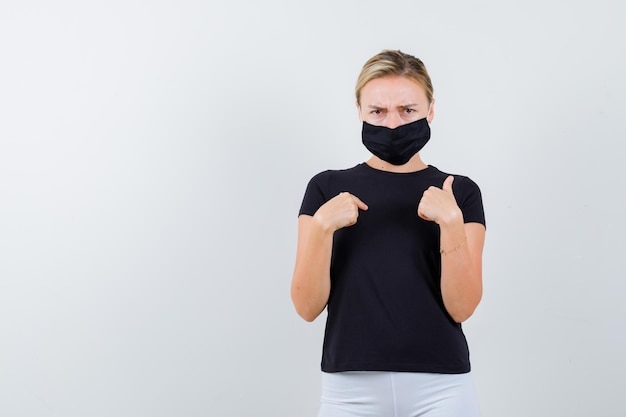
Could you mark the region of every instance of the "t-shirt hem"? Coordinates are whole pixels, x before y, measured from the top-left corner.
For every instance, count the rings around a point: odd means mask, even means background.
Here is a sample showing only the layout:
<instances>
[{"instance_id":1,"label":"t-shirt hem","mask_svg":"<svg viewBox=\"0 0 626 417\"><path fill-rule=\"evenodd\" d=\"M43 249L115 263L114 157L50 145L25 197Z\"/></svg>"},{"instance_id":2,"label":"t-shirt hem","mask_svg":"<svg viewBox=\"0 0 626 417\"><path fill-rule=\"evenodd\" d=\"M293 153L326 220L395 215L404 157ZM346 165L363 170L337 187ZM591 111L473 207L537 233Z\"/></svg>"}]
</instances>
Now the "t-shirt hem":
<instances>
[{"instance_id":1,"label":"t-shirt hem","mask_svg":"<svg viewBox=\"0 0 626 417\"><path fill-rule=\"evenodd\" d=\"M460 374L469 373L471 370L471 366L453 367L442 367L430 365L408 364L344 364L342 365L331 366L323 365L321 368L322 372L331 373L357 371L375 371L398 372L436 373L439 374Z\"/></svg>"}]
</instances>

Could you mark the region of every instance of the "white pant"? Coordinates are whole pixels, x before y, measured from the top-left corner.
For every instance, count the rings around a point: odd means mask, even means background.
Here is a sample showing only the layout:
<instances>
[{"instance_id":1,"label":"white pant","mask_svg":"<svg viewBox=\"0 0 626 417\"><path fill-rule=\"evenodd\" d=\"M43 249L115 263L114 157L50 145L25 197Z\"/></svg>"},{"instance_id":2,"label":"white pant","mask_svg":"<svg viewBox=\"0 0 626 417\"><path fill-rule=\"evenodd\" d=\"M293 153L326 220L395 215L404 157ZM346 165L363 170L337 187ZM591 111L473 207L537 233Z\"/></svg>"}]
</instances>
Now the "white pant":
<instances>
[{"instance_id":1,"label":"white pant","mask_svg":"<svg viewBox=\"0 0 626 417\"><path fill-rule=\"evenodd\" d=\"M471 374L443 374L400 372L359 372L322 373L322 392L320 409L318 417L480 417L479 408Z\"/></svg>"}]
</instances>

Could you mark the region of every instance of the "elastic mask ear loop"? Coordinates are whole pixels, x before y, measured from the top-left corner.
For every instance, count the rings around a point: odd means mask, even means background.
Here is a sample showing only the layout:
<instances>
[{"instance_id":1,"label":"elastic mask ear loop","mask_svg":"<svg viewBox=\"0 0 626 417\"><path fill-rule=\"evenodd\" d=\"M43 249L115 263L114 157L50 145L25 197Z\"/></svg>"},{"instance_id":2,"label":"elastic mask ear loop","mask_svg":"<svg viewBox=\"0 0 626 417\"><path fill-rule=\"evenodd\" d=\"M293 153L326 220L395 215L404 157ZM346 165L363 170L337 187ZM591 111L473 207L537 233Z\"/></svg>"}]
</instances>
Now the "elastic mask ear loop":
<instances>
[{"instance_id":1,"label":"elastic mask ear loop","mask_svg":"<svg viewBox=\"0 0 626 417\"><path fill-rule=\"evenodd\" d=\"M429 105L426 118L428 123L430 123L430 121L428 120L433 102L433 100L432 99L430 103L429 104Z\"/></svg>"}]
</instances>

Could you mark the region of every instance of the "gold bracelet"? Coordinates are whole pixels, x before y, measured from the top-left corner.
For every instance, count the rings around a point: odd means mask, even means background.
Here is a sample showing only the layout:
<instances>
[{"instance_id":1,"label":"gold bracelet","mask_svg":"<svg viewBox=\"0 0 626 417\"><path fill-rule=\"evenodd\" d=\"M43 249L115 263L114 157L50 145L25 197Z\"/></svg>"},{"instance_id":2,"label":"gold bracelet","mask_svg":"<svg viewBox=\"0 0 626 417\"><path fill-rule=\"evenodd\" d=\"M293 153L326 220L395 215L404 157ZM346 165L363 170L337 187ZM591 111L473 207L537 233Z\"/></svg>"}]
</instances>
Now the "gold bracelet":
<instances>
[{"instance_id":1,"label":"gold bracelet","mask_svg":"<svg viewBox=\"0 0 626 417\"><path fill-rule=\"evenodd\" d=\"M458 250L465 244L467 240L467 236L466 236L461 243L460 243L455 247L452 249L448 251L444 250L445 249L440 249L440 253L445 256L446 255L454 252Z\"/></svg>"}]
</instances>

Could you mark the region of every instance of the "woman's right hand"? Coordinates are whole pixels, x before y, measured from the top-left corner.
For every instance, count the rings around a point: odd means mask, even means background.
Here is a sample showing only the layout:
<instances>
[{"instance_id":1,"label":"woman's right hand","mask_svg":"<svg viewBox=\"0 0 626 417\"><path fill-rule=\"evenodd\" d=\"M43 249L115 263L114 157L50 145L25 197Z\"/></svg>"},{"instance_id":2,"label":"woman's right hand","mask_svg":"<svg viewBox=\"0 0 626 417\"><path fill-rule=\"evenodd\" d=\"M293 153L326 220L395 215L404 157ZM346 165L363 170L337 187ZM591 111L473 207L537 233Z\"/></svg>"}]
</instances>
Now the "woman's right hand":
<instances>
[{"instance_id":1,"label":"woman's right hand","mask_svg":"<svg viewBox=\"0 0 626 417\"><path fill-rule=\"evenodd\" d=\"M357 197L347 192L342 192L328 201L319 208L313 217L316 222L325 230L333 232L341 228L354 225L357 221L359 210L367 210L368 206Z\"/></svg>"},{"instance_id":2,"label":"woman's right hand","mask_svg":"<svg viewBox=\"0 0 626 417\"><path fill-rule=\"evenodd\" d=\"M324 309L328 302L330 291L330 267L332 254L333 234L338 229L355 224L359 214L359 210L368 210L367 205L350 193L344 192L334 197L321 206L313 216L305 215L300 215L298 219L298 246L296 256L296 263L292 281L291 294L294 305L299 315L308 321L313 321Z\"/></svg>"}]
</instances>

